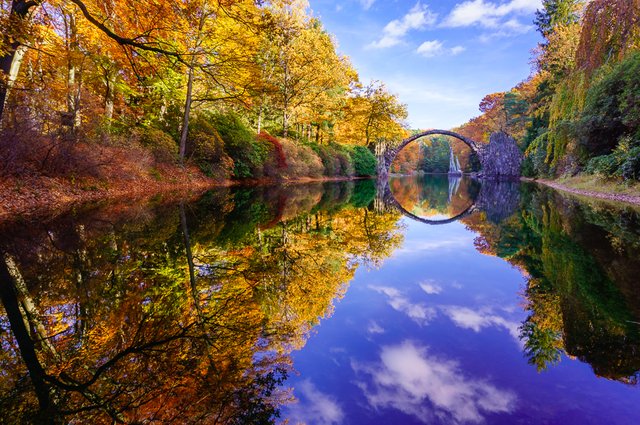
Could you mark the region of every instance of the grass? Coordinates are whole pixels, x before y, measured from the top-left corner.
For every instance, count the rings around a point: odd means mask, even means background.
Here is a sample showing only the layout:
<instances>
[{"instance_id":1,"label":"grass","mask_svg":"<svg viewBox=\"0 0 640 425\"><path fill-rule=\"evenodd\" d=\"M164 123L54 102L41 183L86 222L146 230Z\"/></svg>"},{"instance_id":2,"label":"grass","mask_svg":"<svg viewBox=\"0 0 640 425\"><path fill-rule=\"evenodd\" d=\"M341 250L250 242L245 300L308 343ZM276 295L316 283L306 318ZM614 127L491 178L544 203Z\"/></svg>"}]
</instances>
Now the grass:
<instances>
[{"instance_id":1,"label":"grass","mask_svg":"<svg viewBox=\"0 0 640 425\"><path fill-rule=\"evenodd\" d=\"M573 177L566 177L560 178L554 181L567 187L575 189L600 193L617 194L640 197L640 182L627 182L617 179L610 179L592 175L585 175L581 174Z\"/></svg>"}]
</instances>

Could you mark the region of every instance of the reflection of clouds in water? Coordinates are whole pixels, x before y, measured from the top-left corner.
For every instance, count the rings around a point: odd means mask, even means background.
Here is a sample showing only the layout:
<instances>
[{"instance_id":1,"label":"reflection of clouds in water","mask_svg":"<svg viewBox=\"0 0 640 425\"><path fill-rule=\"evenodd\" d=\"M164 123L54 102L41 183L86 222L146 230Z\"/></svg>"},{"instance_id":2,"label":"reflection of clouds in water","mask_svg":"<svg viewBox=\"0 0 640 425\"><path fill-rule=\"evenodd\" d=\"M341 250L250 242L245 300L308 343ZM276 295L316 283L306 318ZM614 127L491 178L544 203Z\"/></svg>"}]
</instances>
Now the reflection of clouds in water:
<instances>
[{"instance_id":1,"label":"reflection of clouds in water","mask_svg":"<svg viewBox=\"0 0 640 425\"><path fill-rule=\"evenodd\" d=\"M491 311L483 310L477 311L461 306L447 306L442 308L442 311L458 326L465 329L470 329L476 332L480 332L484 328L493 326L505 328L516 341L520 344L519 331L520 323L516 321L511 321L491 313Z\"/></svg>"},{"instance_id":2,"label":"reflection of clouds in water","mask_svg":"<svg viewBox=\"0 0 640 425\"><path fill-rule=\"evenodd\" d=\"M388 297L388 304L394 309L405 314L417 323L421 325L425 325L435 317L437 313L435 309L418 303L413 303L397 289L392 287L370 286L371 289Z\"/></svg>"},{"instance_id":3,"label":"reflection of clouds in water","mask_svg":"<svg viewBox=\"0 0 640 425\"><path fill-rule=\"evenodd\" d=\"M410 341L406 341L399 345L382 347L379 364L360 364L352 361L352 366L359 378L358 385L363 391L371 407L376 408L394 408L415 417L424 423L430 423L437 419L444 422L457 424L482 422L486 413L508 413L514 410L516 402L516 395L510 391L502 390L483 380L468 378L463 375L457 362L438 358L430 354L426 347L421 347Z\"/></svg>"},{"instance_id":4,"label":"reflection of clouds in water","mask_svg":"<svg viewBox=\"0 0 640 425\"><path fill-rule=\"evenodd\" d=\"M429 241L427 240L423 240L407 241L401 248L396 250L393 254L394 257L398 257L420 253L420 254L435 253L441 254L444 252L450 252L456 249L462 249L473 245L473 238L466 235L455 237L448 239L441 239Z\"/></svg>"},{"instance_id":5,"label":"reflection of clouds in water","mask_svg":"<svg viewBox=\"0 0 640 425\"><path fill-rule=\"evenodd\" d=\"M296 391L299 401L289 407L289 417L292 423L304 423L307 425L331 425L343 423L344 413L338 402L330 396L319 391L312 382L308 380L304 380L298 386Z\"/></svg>"},{"instance_id":6,"label":"reflection of clouds in water","mask_svg":"<svg viewBox=\"0 0 640 425\"><path fill-rule=\"evenodd\" d=\"M434 280L429 279L420 283L419 284L419 285L423 290L426 293L432 295L439 294L442 292L442 288L440 285L436 284Z\"/></svg>"}]
</instances>

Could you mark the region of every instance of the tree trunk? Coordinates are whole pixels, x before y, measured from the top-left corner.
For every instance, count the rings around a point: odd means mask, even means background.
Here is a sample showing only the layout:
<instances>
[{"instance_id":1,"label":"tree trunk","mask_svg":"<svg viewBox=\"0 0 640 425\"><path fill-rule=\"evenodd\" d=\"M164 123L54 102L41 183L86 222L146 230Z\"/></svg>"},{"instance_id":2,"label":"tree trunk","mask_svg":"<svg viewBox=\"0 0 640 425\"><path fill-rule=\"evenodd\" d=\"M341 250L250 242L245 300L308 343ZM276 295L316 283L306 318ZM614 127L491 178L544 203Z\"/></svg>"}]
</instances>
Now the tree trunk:
<instances>
[{"instance_id":1,"label":"tree trunk","mask_svg":"<svg viewBox=\"0 0 640 425\"><path fill-rule=\"evenodd\" d=\"M185 102L185 107L182 125L182 129L181 134L179 152L180 162L184 163L185 156L186 150L186 145L188 133L189 122L192 99L192 94L194 74L193 66L189 66L187 92Z\"/></svg>"},{"instance_id":2,"label":"tree trunk","mask_svg":"<svg viewBox=\"0 0 640 425\"><path fill-rule=\"evenodd\" d=\"M287 112L287 108L285 106L285 109L283 111L283 137L286 138L287 138L288 134L288 125L289 117Z\"/></svg>"},{"instance_id":3,"label":"tree trunk","mask_svg":"<svg viewBox=\"0 0 640 425\"><path fill-rule=\"evenodd\" d=\"M38 419L44 423L55 423L55 406L51 398L51 394L48 386L45 381L46 377L46 373L37 356L35 344L29 333L28 329L25 324L25 319L22 315L14 281L9 271L3 255L0 261L0 300L3 306L12 332L17 343L22 358L26 366L37 397L40 411Z\"/></svg>"},{"instance_id":4,"label":"tree trunk","mask_svg":"<svg viewBox=\"0 0 640 425\"><path fill-rule=\"evenodd\" d=\"M24 24L22 21L26 18L32 8L39 5L37 1L12 0L11 9L7 20L10 24L9 28L3 28L3 44L5 47L4 53L0 56L0 69L3 74L0 79L0 124L4 115L4 109L12 86L16 81L27 47L21 43L22 34L21 28Z\"/></svg>"},{"instance_id":5,"label":"tree trunk","mask_svg":"<svg viewBox=\"0 0 640 425\"><path fill-rule=\"evenodd\" d=\"M112 74L111 69L106 72L108 73L105 77L105 83L106 87L105 96L105 119L109 127L110 123L113 118L114 111L115 95L116 90L115 87L116 80L116 76Z\"/></svg>"},{"instance_id":6,"label":"tree trunk","mask_svg":"<svg viewBox=\"0 0 640 425\"><path fill-rule=\"evenodd\" d=\"M263 105L261 104L259 108L258 116L257 129L257 134L260 134L261 132L262 123L263 115Z\"/></svg>"}]
</instances>

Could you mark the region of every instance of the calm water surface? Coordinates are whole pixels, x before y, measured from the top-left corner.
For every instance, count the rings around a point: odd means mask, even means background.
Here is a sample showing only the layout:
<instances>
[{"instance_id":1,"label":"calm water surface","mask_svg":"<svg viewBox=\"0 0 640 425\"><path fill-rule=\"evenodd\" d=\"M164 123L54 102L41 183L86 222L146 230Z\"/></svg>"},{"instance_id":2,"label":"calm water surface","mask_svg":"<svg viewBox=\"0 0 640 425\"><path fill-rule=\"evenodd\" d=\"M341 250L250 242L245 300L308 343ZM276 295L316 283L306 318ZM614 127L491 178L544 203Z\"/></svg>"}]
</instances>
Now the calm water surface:
<instances>
[{"instance_id":1,"label":"calm water surface","mask_svg":"<svg viewBox=\"0 0 640 425\"><path fill-rule=\"evenodd\" d=\"M7 223L1 226L0 299L0 423L220 423L393 424L632 424L640 413L640 215L635 208L582 202L536 186L511 182L495 183L431 176L392 179L386 190L377 189L373 181L217 190L191 201L90 207L55 218Z\"/></svg>"}]
</instances>

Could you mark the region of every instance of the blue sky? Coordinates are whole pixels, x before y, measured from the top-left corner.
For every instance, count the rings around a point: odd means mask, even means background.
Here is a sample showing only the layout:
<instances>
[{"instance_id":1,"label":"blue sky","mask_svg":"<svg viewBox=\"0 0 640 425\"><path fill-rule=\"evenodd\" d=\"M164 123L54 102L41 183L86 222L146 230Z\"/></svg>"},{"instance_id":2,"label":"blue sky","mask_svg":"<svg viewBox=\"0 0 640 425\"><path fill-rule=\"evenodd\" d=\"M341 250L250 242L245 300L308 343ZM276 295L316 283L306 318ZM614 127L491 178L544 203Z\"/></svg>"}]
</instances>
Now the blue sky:
<instances>
[{"instance_id":1,"label":"blue sky","mask_svg":"<svg viewBox=\"0 0 640 425\"><path fill-rule=\"evenodd\" d=\"M329 32L335 35L340 52L349 56L360 75L361 81L380 80L408 106L409 114L408 122L411 128L439 128L446 129L462 124L478 114L478 104L486 94L508 90L531 74L531 51L541 39L533 25L534 14L541 4L541 0L430 0L424 1L390 0L309 0L314 15L320 18Z\"/></svg>"}]
</instances>

